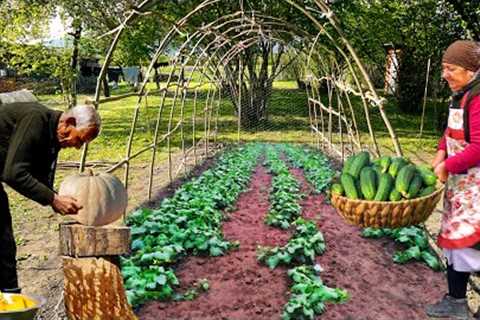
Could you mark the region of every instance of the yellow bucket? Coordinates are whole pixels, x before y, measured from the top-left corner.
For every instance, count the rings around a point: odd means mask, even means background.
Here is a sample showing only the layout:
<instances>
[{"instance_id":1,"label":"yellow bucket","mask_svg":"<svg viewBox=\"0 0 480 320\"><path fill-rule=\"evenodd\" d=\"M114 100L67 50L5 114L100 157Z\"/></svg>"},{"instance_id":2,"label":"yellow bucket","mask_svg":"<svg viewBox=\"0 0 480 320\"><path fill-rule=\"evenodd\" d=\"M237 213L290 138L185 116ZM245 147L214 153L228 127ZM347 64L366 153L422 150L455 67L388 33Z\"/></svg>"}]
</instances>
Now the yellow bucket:
<instances>
[{"instance_id":1,"label":"yellow bucket","mask_svg":"<svg viewBox=\"0 0 480 320\"><path fill-rule=\"evenodd\" d=\"M23 294L5 293L0 293L0 320L33 320L37 311L45 302L43 298Z\"/></svg>"}]
</instances>

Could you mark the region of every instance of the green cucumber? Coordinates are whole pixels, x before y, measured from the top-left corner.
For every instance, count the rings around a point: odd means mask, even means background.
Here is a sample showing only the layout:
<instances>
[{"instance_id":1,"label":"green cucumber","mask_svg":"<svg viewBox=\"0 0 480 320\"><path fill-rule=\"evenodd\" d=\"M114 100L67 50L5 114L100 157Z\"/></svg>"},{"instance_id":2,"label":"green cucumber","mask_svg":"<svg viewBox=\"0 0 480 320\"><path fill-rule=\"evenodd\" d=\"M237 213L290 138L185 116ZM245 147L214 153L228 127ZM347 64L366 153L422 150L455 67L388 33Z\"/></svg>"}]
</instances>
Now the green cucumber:
<instances>
[{"instance_id":1,"label":"green cucumber","mask_svg":"<svg viewBox=\"0 0 480 320\"><path fill-rule=\"evenodd\" d=\"M359 197L356 186L355 185L355 180L352 176L347 173L343 173L340 178L341 184L345 192L345 195L350 199L359 199Z\"/></svg>"},{"instance_id":2,"label":"green cucumber","mask_svg":"<svg viewBox=\"0 0 480 320\"><path fill-rule=\"evenodd\" d=\"M343 170L342 168L342 173L349 173L350 169L350 168L352 164L355 159L355 155L351 155L344 161Z\"/></svg>"},{"instance_id":3,"label":"green cucumber","mask_svg":"<svg viewBox=\"0 0 480 320\"><path fill-rule=\"evenodd\" d=\"M389 200L393 202L400 201L402 198L402 196L400 192L399 192L394 188L391 192L389 196Z\"/></svg>"},{"instance_id":4,"label":"green cucumber","mask_svg":"<svg viewBox=\"0 0 480 320\"><path fill-rule=\"evenodd\" d=\"M416 173L410 184L408 188L408 193L407 191L406 198L408 199L412 199L416 197L420 190L423 184L423 179L421 175L417 174Z\"/></svg>"},{"instance_id":5,"label":"green cucumber","mask_svg":"<svg viewBox=\"0 0 480 320\"><path fill-rule=\"evenodd\" d=\"M428 169L423 166L417 166L417 170L421 176L425 185L430 186L435 186L437 181L437 177L435 173L432 171Z\"/></svg>"},{"instance_id":6,"label":"green cucumber","mask_svg":"<svg viewBox=\"0 0 480 320\"><path fill-rule=\"evenodd\" d=\"M382 173L386 173L387 172L389 167L391 163L391 158L388 156L384 156L380 158L379 159L379 165L381 169Z\"/></svg>"},{"instance_id":7,"label":"green cucumber","mask_svg":"<svg viewBox=\"0 0 480 320\"><path fill-rule=\"evenodd\" d=\"M407 165L403 167L402 167L398 173L398 174L395 181L395 189L401 193L404 197L406 197L409 189L410 184L416 172L416 167L413 165Z\"/></svg>"},{"instance_id":8,"label":"green cucumber","mask_svg":"<svg viewBox=\"0 0 480 320\"><path fill-rule=\"evenodd\" d=\"M407 165L407 161L404 159L400 157L392 159L391 163L388 169L388 173L395 179L401 168Z\"/></svg>"},{"instance_id":9,"label":"green cucumber","mask_svg":"<svg viewBox=\"0 0 480 320\"><path fill-rule=\"evenodd\" d=\"M331 188L331 192L332 194L336 194L342 196L343 196L344 192L344 189L342 185L338 183L334 183Z\"/></svg>"},{"instance_id":10,"label":"green cucumber","mask_svg":"<svg viewBox=\"0 0 480 320\"><path fill-rule=\"evenodd\" d=\"M370 155L368 152L364 151L359 153L355 156L355 158L349 168L348 174L349 173L353 178L358 179L360 175L360 173L362 169L370 164Z\"/></svg>"},{"instance_id":11,"label":"green cucumber","mask_svg":"<svg viewBox=\"0 0 480 320\"><path fill-rule=\"evenodd\" d=\"M358 195L358 199L364 199L364 196L361 189L360 179L355 179L355 184Z\"/></svg>"},{"instance_id":12,"label":"green cucumber","mask_svg":"<svg viewBox=\"0 0 480 320\"><path fill-rule=\"evenodd\" d=\"M379 201L384 201L388 200L392 189L394 186L394 180L391 176L391 175L387 173L382 173L380 177L376 194L374 200Z\"/></svg>"},{"instance_id":13,"label":"green cucumber","mask_svg":"<svg viewBox=\"0 0 480 320\"><path fill-rule=\"evenodd\" d=\"M427 186L427 187L421 190L418 196L419 197L424 197L429 195L436 191L435 187L433 186Z\"/></svg>"},{"instance_id":14,"label":"green cucumber","mask_svg":"<svg viewBox=\"0 0 480 320\"><path fill-rule=\"evenodd\" d=\"M372 167L365 167L361 170L360 177L360 189L362 193L364 198L367 200L373 200L376 194L376 187L377 175L375 171Z\"/></svg>"}]
</instances>

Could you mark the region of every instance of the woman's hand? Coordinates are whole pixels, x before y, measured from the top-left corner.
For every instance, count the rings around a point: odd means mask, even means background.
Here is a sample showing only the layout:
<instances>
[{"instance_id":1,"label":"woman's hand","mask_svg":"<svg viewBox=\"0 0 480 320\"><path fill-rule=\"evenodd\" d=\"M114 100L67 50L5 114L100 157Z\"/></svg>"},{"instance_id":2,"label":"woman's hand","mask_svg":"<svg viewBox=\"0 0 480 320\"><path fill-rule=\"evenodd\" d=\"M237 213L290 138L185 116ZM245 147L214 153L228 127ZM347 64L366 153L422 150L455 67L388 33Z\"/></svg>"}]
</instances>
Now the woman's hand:
<instances>
[{"instance_id":1,"label":"woman's hand","mask_svg":"<svg viewBox=\"0 0 480 320\"><path fill-rule=\"evenodd\" d=\"M446 151L444 150L438 150L436 155L434 159L433 159L431 164L434 169L442 162L445 160L446 156Z\"/></svg>"},{"instance_id":2,"label":"woman's hand","mask_svg":"<svg viewBox=\"0 0 480 320\"><path fill-rule=\"evenodd\" d=\"M448 172L445 167L445 162L443 161L437 165L434 170L435 173L441 182L445 183L447 181L448 177Z\"/></svg>"}]
</instances>

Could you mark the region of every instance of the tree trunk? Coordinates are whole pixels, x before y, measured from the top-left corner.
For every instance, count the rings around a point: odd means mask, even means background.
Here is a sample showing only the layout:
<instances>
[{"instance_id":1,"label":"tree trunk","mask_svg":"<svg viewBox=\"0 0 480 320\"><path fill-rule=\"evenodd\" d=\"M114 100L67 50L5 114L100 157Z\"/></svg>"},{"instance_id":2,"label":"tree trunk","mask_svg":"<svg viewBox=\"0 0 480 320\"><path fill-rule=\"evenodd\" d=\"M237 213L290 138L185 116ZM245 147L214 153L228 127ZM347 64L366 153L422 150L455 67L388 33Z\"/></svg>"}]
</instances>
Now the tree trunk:
<instances>
[{"instance_id":1,"label":"tree trunk","mask_svg":"<svg viewBox=\"0 0 480 320\"><path fill-rule=\"evenodd\" d=\"M110 97L110 93L107 77L105 76L102 81L104 89L104 96L106 97Z\"/></svg>"},{"instance_id":2,"label":"tree trunk","mask_svg":"<svg viewBox=\"0 0 480 320\"><path fill-rule=\"evenodd\" d=\"M154 68L154 77L156 85L156 88L159 89L160 89L160 84L159 77L158 68Z\"/></svg>"},{"instance_id":3,"label":"tree trunk","mask_svg":"<svg viewBox=\"0 0 480 320\"><path fill-rule=\"evenodd\" d=\"M271 97L274 78L280 73L279 69L281 57L284 51L283 47L277 50L274 56L273 49L274 45L270 43L260 43L259 48L244 50L242 54L238 55L236 59L236 63L233 61L225 67L225 77L223 86L227 88L233 105L238 109L239 100L241 101L240 123L242 128L249 130L258 128L262 123L267 120L267 114L269 103ZM242 59L242 64L248 72L247 76L239 76L240 69L234 66L241 65L237 59ZM241 97L239 98L239 92L241 92Z\"/></svg>"}]
</instances>

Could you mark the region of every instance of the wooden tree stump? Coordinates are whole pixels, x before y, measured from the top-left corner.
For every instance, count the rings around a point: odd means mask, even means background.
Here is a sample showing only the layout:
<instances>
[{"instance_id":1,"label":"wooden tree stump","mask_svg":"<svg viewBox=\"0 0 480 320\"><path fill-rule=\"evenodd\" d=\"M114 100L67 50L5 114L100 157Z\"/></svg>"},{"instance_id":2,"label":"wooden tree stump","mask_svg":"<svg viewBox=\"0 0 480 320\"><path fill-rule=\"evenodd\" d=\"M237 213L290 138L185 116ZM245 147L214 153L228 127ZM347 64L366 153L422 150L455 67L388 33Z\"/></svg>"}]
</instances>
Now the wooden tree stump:
<instances>
[{"instance_id":1,"label":"wooden tree stump","mask_svg":"<svg viewBox=\"0 0 480 320\"><path fill-rule=\"evenodd\" d=\"M116 226L96 227L90 226L86 226L76 223L60 224L60 246L61 254L65 256L76 257L85 257L116 256L125 254L130 252L130 230L128 227Z\"/></svg>"},{"instance_id":2,"label":"wooden tree stump","mask_svg":"<svg viewBox=\"0 0 480 320\"><path fill-rule=\"evenodd\" d=\"M129 228L112 226L98 227L84 226L70 223L60 225L60 246L63 257L64 283L64 296L66 312L69 319L78 320L90 320L137 319L127 301L122 277L119 266L119 255L129 253L130 241L130 235Z\"/></svg>"}]
</instances>

